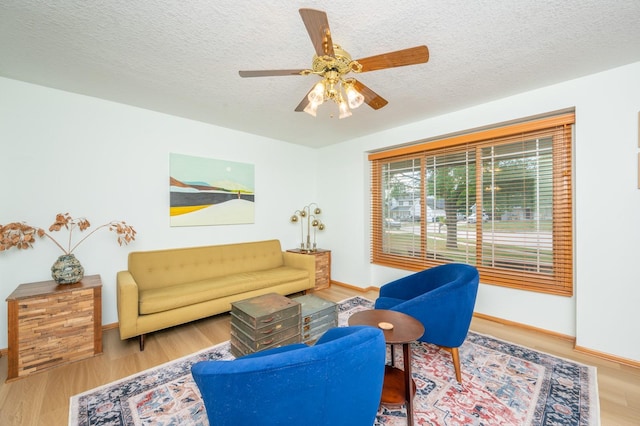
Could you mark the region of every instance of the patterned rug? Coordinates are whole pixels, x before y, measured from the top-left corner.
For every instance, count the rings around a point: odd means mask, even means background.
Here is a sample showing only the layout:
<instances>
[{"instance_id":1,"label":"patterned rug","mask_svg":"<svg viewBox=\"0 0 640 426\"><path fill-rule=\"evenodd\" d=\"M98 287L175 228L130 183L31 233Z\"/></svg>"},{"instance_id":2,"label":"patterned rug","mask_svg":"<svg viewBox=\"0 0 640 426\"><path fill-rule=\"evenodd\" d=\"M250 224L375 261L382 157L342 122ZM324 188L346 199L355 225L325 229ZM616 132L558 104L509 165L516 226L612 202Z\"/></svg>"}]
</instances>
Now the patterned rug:
<instances>
[{"instance_id":1,"label":"patterned rug","mask_svg":"<svg viewBox=\"0 0 640 426\"><path fill-rule=\"evenodd\" d=\"M414 402L414 421L416 425L444 426L481 425L573 425L578 426L599 425L599 407L595 368L539 352L490 337L470 332L460 351L464 384L457 384L449 353L431 345L417 342L412 345L412 371L417 390ZM69 425L209 425L199 392L190 374L190 365L203 360L230 360L234 358L229 352L229 342L225 342L202 351L71 397ZM339 303L339 325L344 326L352 313L372 308L372 302L359 296ZM392 409L381 407L374 425L406 425L406 412L404 408ZM402 365L402 351L395 351L400 358L395 365Z\"/></svg>"}]
</instances>

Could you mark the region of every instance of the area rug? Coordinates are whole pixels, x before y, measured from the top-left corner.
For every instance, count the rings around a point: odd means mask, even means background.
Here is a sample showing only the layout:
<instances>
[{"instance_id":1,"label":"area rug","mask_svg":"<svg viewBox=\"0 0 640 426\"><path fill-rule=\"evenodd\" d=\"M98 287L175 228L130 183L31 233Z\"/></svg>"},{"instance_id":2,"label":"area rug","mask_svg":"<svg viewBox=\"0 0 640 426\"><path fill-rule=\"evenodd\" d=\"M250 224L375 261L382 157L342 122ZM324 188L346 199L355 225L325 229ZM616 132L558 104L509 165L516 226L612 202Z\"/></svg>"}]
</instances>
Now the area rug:
<instances>
[{"instance_id":1,"label":"area rug","mask_svg":"<svg viewBox=\"0 0 640 426\"><path fill-rule=\"evenodd\" d=\"M577 426L600 425L596 368L556 357L474 332L470 332L460 351L464 383L457 384L449 353L429 344L412 343L412 371L417 390L414 402L414 424L419 425L441 426L484 425L573 425ZM228 341L199 352L71 397L69 425L208 425L205 409L198 390L190 374L190 365L203 360L232 360ZM344 327L352 313L372 308L372 302L359 296L339 302L339 325ZM393 409L381 407L376 418L375 425L387 426L406 425L407 421L404 407ZM396 365L401 365L401 351L395 351L398 358Z\"/></svg>"}]
</instances>

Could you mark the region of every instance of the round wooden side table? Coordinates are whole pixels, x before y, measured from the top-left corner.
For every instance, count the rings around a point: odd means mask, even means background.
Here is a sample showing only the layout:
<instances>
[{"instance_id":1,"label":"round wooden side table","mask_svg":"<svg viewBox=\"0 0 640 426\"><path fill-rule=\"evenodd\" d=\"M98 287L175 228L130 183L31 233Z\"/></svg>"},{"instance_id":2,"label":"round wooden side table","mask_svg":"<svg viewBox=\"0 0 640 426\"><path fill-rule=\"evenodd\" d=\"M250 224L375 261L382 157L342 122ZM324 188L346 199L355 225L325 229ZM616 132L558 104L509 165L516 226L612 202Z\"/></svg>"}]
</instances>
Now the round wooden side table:
<instances>
[{"instance_id":1,"label":"round wooden side table","mask_svg":"<svg viewBox=\"0 0 640 426\"><path fill-rule=\"evenodd\" d=\"M411 375L411 358L410 343L421 337L424 333L424 327L418 320L408 315L396 311L375 309L357 312L348 319L349 326L364 325L377 327L383 330L386 344L391 345L391 365L385 366L385 375L381 400L381 404L389 406L400 405L406 402L407 419L408 425L413 425L413 397L415 393L415 384ZM404 371L394 367L394 347L397 343L402 344Z\"/></svg>"}]
</instances>

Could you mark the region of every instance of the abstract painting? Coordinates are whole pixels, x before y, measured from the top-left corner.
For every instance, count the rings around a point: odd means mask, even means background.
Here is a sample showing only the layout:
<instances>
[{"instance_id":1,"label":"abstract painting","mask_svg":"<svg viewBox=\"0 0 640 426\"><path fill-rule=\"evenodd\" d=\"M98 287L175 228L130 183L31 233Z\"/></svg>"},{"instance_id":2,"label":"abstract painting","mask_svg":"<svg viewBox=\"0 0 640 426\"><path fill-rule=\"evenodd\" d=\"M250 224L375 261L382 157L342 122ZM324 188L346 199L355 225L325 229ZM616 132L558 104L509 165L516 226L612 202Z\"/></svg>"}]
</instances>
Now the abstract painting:
<instances>
[{"instance_id":1,"label":"abstract painting","mask_svg":"<svg viewBox=\"0 0 640 426\"><path fill-rule=\"evenodd\" d=\"M255 203L254 182L254 165L250 164L170 153L170 226L188 226L242 224L254 223L254 207Z\"/></svg>"}]
</instances>

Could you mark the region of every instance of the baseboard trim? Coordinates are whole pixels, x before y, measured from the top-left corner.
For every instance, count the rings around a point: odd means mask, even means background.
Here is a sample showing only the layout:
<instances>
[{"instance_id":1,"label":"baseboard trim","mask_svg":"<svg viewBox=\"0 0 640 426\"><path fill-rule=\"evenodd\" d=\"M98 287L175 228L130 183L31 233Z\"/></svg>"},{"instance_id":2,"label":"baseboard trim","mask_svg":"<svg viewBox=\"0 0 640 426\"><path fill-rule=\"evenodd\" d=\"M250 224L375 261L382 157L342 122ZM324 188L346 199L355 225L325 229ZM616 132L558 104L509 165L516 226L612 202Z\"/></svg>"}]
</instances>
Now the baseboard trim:
<instances>
[{"instance_id":1,"label":"baseboard trim","mask_svg":"<svg viewBox=\"0 0 640 426\"><path fill-rule=\"evenodd\" d=\"M371 291L379 291L379 287L372 286L365 288L360 287L341 282L337 281L331 280L331 285L335 285L359 292L364 293Z\"/></svg>"},{"instance_id":2,"label":"baseboard trim","mask_svg":"<svg viewBox=\"0 0 640 426\"><path fill-rule=\"evenodd\" d=\"M591 356L599 358L621 364L635 368L640 368L640 362L625 358L606 353L575 345L574 348L575 351L581 353Z\"/></svg>"},{"instance_id":3,"label":"baseboard trim","mask_svg":"<svg viewBox=\"0 0 640 426\"><path fill-rule=\"evenodd\" d=\"M572 336L559 333L544 329L531 326L524 324L503 319L480 313L474 313L474 317L494 322L544 334L550 336L568 341L573 344L573 350L580 353L613 362L636 368L640 368L640 362L628 359L607 353L594 350L576 345L576 339Z\"/></svg>"},{"instance_id":4,"label":"baseboard trim","mask_svg":"<svg viewBox=\"0 0 640 426\"><path fill-rule=\"evenodd\" d=\"M526 330L533 331L557 338L571 342L575 345L575 337L561 333L556 332L549 330L531 326L529 325L500 318L476 312L474 312L473 316L480 319L483 319L501 324L512 326L522 329Z\"/></svg>"},{"instance_id":5,"label":"baseboard trim","mask_svg":"<svg viewBox=\"0 0 640 426\"><path fill-rule=\"evenodd\" d=\"M119 327L119 323L117 322L114 323L103 325L102 330L103 328L103 332L109 330L114 329Z\"/></svg>"}]
</instances>

